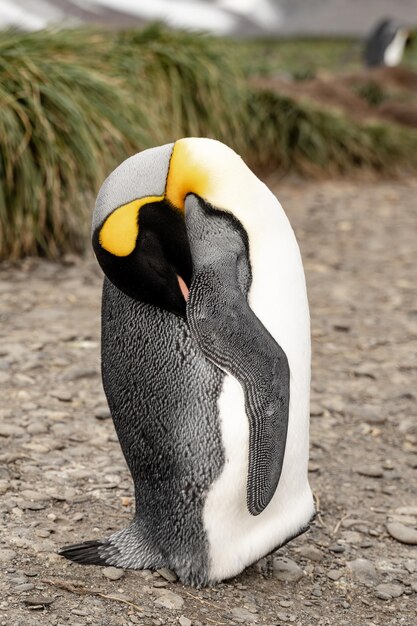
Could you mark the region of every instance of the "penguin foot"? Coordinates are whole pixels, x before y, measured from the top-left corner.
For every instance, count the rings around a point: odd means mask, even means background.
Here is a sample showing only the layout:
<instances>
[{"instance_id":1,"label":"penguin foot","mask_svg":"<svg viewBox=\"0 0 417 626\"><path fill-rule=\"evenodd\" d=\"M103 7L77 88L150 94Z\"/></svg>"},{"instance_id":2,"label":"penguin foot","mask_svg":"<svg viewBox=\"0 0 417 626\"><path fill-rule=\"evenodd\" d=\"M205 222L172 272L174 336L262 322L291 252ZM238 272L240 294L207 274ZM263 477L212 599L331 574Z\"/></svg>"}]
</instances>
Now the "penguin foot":
<instances>
[{"instance_id":1,"label":"penguin foot","mask_svg":"<svg viewBox=\"0 0 417 626\"><path fill-rule=\"evenodd\" d=\"M115 533L103 540L93 540L73 545L65 546L59 550L59 554L68 559L81 564L102 565L110 565L118 567L125 567L135 569L156 569L167 566L161 555L153 549L151 542L146 540L145 536L141 533L137 523L133 522L129 527Z\"/></svg>"},{"instance_id":2,"label":"penguin foot","mask_svg":"<svg viewBox=\"0 0 417 626\"><path fill-rule=\"evenodd\" d=\"M110 563L106 560L110 557L117 556L115 546L112 546L107 540L101 541L92 540L77 544L65 546L59 550L58 554L68 559L81 564L102 565L106 565ZM110 551L109 548L113 548Z\"/></svg>"}]
</instances>

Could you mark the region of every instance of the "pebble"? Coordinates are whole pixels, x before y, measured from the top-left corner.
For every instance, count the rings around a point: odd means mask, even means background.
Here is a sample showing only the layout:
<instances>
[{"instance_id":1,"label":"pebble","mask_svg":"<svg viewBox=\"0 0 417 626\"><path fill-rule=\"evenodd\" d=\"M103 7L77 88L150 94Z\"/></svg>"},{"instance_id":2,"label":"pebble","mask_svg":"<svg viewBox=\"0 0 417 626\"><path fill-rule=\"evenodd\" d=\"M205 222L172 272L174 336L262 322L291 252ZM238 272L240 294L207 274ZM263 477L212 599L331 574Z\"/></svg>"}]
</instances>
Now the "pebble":
<instances>
[{"instance_id":1,"label":"pebble","mask_svg":"<svg viewBox=\"0 0 417 626\"><path fill-rule=\"evenodd\" d=\"M303 577L303 571L295 562L288 558L282 557L275 557L273 560L273 573L274 577L281 581L290 582L295 582L299 580Z\"/></svg>"},{"instance_id":2,"label":"pebble","mask_svg":"<svg viewBox=\"0 0 417 626\"><path fill-rule=\"evenodd\" d=\"M382 583L377 586L375 590L375 595L380 599L386 600L399 597L403 594L404 590L402 586L398 584L392 583Z\"/></svg>"},{"instance_id":3,"label":"pebble","mask_svg":"<svg viewBox=\"0 0 417 626\"><path fill-rule=\"evenodd\" d=\"M16 553L15 551L11 549L6 548L4 549L0 549L0 562L5 561L9 561L15 558L16 557Z\"/></svg>"},{"instance_id":4,"label":"pebble","mask_svg":"<svg viewBox=\"0 0 417 626\"><path fill-rule=\"evenodd\" d=\"M360 582L368 584L376 584L379 578L374 566L368 559L359 558L354 560L347 563L347 566L352 573L353 576Z\"/></svg>"},{"instance_id":5,"label":"pebble","mask_svg":"<svg viewBox=\"0 0 417 626\"><path fill-rule=\"evenodd\" d=\"M179 579L175 572L167 568L161 568L156 570L159 575L169 582L175 582Z\"/></svg>"},{"instance_id":6,"label":"pebble","mask_svg":"<svg viewBox=\"0 0 417 626\"><path fill-rule=\"evenodd\" d=\"M72 608L71 613L77 616L86 617L90 614L89 613L87 610L83 609L73 609Z\"/></svg>"},{"instance_id":7,"label":"pebble","mask_svg":"<svg viewBox=\"0 0 417 626\"><path fill-rule=\"evenodd\" d=\"M258 615L254 614L247 609L242 607L236 607L231 610L231 615L241 623L254 623L258 621Z\"/></svg>"},{"instance_id":8,"label":"pebble","mask_svg":"<svg viewBox=\"0 0 417 626\"><path fill-rule=\"evenodd\" d=\"M35 587L36 586L32 583L22 583L24 584L20 584L16 585L15 590L18 592L24 592L33 590Z\"/></svg>"},{"instance_id":9,"label":"pebble","mask_svg":"<svg viewBox=\"0 0 417 626\"><path fill-rule=\"evenodd\" d=\"M332 569L327 572L327 577L334 581L336 581L340 579L343 575L343 570L336 570Z\"/></svg>"},{"instance_id":10,"label":"pebble","mask_svg":"<svg viewBox=\"0 0 417 626\"><path fill-rule=\"evenodd\" d=\"M348 530L349 531L344 531L342 534L342 538L346 543L351 544L360 544L363 538L363 537L360 533L356 531Z\"/></svg>"},{"instance_id":11,"label":"pebble","mask_svg":"<svg viewBox=\"0 0 417 626\"><path fill-rule=\"evenodd\" d=\"M54 598L52 598L44 596L31 596L30 597L26 597L23 601L26 605L31 606L46 606L50 605L54 602Z\"/></svg>"},{"instance_id":12,"label":"pebble","mask_svg":"<svg viewBox=\"0 0 417 626\"><path fill-rule=\"evenodd\" d=\"M56 390L51 392L50 394L52 397L57 399L63 402L71 402L72 398L72 394L68 391L64 389L65 390Z\"/></svg>"},{"instance_id":13,"label":"pebble","mask_svg":"<svg viewBox=\"0 0 417 626\"><path fill-rule=\"evenodd\" d=\"M11 424L4 423L0 423L0 436L5 437L19 437L25 434L25 430L22 427Z\"/></svg>"},{"instance_id":14,"label":"pebble","mask_svg":"<svg viewBox=\"0 0 417 626\"><path fill-rule=\"evenodd\" d=\"M399 515L405 515L416 516L417 514L417 506L405 506L395 509L395 513Z\"/></svg>"},{"instance_id":15,"label":"pebble","mask_svg":"<svg viewBox=\"0 0 417 626\"><path fill-rule=\"evenodd\" d=\"M335 553L341 553L345 552L345 547L339 544L333 544L328 547L328 549L329 551Z\"/></svg>"},{"instance_id":16,"label":"pebble","mask_svg":"<svg viewBox=\"0 0 417 626\"><path fill-rule=\"evenodd\" d=\"M49 498L51 497L44 492L38 492L33 490L27 489L25 489L20 492L20 494L23 498L38 502L39 501L40 502L51 499Z\"/></svg>"},{"instance_id":17,"label":"pebble","mask_svg":"<svg viewBox=\"0 0 417 626\"><path fill-rule=\"evenodd\" d=\"M102 406L104 407L99 407L95 409L94 413L94 417L99 420L104 420L109 419L111 418L111 414L109 408L106 406Z\"/></svg>"},{"instance_id":18,"label":"pebble","mask_svg":"<svg viewBox=\"0 0 417 626\"><path fill-rule=\"evenodd\" d=\"M192 626L192 621L188 618L185 616L183 615L178 619L180 626Z\"/></svg>"},{"instance_id":19,"label":"pebble","mask_svg":"<svg viewBox=\"0 0 417 626\"><path fill-rule=\"evenodd\" d=\"M102 569L102 574L108 579L115 581L121 579L124 575L124 570L122 569L110 566Z\"/></svg>"},{"instance_id":20,"label":"pebble","mask_svg":"<svg viewBox=\"0 0 417 626\"><path fill-rule=\"evenodd\" d=\"M317 403L315 402L311 402L310 407L310 416L313 417L319 417L323 415L324 411L322 407Z\"/></svg>"},{"instance_id":21,"label":"pebble","mask_svg":"<svg viewBox=\"0 0 417 626\"><path fill-rule=\"evenodd\" d=\"M408 466L414 469L417 469L417 454L414 454L407 457L407 461L406 461Z\"/></svg>"},{"instance_id":22,"label":"pebble","mask_svg":"<svg viewBox=\"0 0 417 626\"><path fill-rule=\"evenodd\" d=\"M155 591L158 592L159 596L155 601L155 606L169 609L174 610L178 610L182 608L184 601L182 597L175 593L169 590L163 589Z\"/></svg>"},{"instance_id":23,"label":"pebble","mask_svg":"<svg viewBox=\"0 0 417 626\"><path fill-rule=\"evenodd\" d=\"M303 546L305 547L301 547L298 551L299 556L305 559L316 562L320 562L323 558L323 553L317 548L313 546Z\"/></svg>"},{"instance_id":24,"label":"pebble","mask_svg":"<svg viewBox=\"0 0 417 626\"><path fill-rule=\"evenodd\" d=\"M406 526L398 522L387 523L386 527L388 532L393 538L402 543L410 545L417 545L417 530L411 527Z\"/></svg>"},{"instance_id":25,"label":"pebble","mask_svg":"<svg viewBox=\"0 0 417 626\"><path fill-rule=\"evenodd\" d=\"M375 478L382 478L383 476L383 471L381 467L374 465L370 465L368 466L363 466L357 469L357 473L363 476Z\"/></svg>"}]
</instances>

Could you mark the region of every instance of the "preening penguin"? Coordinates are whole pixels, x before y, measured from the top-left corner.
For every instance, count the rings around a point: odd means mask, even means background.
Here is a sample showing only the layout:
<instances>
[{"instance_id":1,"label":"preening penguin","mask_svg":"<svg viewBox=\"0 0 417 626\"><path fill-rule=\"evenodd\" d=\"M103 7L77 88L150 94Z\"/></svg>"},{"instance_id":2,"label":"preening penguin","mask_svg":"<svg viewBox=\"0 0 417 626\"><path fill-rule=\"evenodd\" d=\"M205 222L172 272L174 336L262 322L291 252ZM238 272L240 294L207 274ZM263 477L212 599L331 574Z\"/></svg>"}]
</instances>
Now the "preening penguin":
<instances>
[{"instance_id":1,"label":"preening penguin","mask_svg":"<svg viewBox=\"0 0 417 626\"><path fill-rule=\"evenodd\" d=\"M102 308L102 366L103 384L121 446L134 481L136 513L130 526L101 541L91 541L62 549L61 554L77 562L136 568L172 568L184 583L201 586L228 578L303 531L313 515L313 500L307 477L310 367L310 336L308 304L302 263L294 233L277 199L232 150L215 140L190 138L139 153L125 161L107 178L100 191L93 216L93 247L105 275Z\"/></svg>"}]
</instances>

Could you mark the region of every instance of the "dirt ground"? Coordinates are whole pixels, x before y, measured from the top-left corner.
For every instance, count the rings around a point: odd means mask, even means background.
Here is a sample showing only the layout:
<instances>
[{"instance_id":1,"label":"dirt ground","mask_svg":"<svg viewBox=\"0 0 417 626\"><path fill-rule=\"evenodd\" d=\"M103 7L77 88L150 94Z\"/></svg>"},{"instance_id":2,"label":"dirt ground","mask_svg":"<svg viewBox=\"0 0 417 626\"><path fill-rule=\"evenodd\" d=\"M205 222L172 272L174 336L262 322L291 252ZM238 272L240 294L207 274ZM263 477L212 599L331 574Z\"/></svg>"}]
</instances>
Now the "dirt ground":
<instances>
[{"instance_id":1,"label":"dirt ground","mask_svg":"<svg viewBox=\"0 0 417 626\"><path fill-rule=\"evenodd\" d=\"M313 626L415 626L417 607L417 421L416 417L417 323L416 278L417 184L417 180L399 183L329 182L274 182L274 187L293 224L301 246L307 277L312 319L313 359L310 478L320 512L309 531L278 552L287 562L269 556L236 578L208 589L195 590L167 580L169 573L106 570L73 564L55 554L61 545L104 536L126 525L132 514L132 485L109 416L101 386L99 364L101 274L93 259L67 259L64 265L29 259L18 265L0 265L0 373L1 395L0 422L0 525L0 626L65 625L117 626L179 624L183 626L247 624Z\"/></svg>"}]
</instances>

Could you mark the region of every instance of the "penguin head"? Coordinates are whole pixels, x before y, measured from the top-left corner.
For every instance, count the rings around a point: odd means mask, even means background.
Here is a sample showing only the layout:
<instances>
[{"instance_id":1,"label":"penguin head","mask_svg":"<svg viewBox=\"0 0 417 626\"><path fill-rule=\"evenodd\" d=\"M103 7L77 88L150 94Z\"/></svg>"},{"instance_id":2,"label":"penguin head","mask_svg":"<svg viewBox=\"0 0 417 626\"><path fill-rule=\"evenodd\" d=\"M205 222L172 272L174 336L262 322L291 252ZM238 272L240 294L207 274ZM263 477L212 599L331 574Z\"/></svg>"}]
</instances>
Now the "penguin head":
<instances>
[{"instance_id":1,"label":"penguin head","mask_svg":"<svg viewBox=\"0 0 417 626\"><path fill-rule=\"evenodd\" d=\"M133 299L158 306L183 317L186 313L186 302L192 278L193 264L186 224L186 212L191 211L192 197L216 212L226 212L233 216L235 203L227 196L237 196L245 179L235 171L244 167L246 174L253 175L234 151L218 141L200 138L189 138L159 147L146 150L129 158L113 171L103 184L98 195L93 216L92 231L93 245L96 256L104 272L113 284Z\"/></svg>"}]
</instances>

